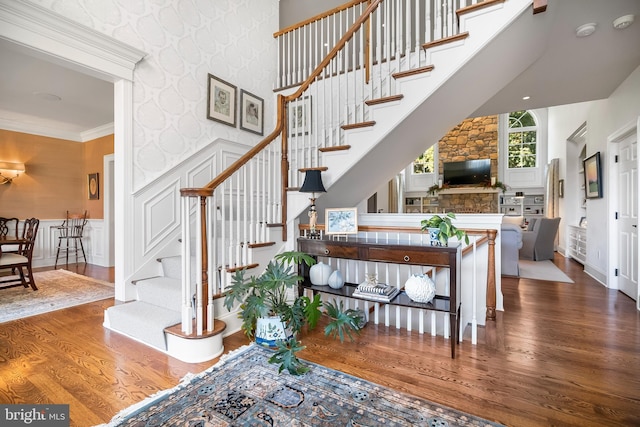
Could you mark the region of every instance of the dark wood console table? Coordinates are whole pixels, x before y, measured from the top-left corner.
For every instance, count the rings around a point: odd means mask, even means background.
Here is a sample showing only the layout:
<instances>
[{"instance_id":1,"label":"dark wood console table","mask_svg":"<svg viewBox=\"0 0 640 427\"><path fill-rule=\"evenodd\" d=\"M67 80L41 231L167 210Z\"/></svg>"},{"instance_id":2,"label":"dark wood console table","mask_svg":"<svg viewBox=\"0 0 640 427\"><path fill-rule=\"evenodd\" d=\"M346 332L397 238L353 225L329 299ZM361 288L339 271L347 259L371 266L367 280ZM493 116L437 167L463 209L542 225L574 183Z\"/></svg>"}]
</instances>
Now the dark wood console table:
<instances>
[{"instance_id":1,"label":"dark wood console table","mask_svg":"<svg viewBox=\"0 0 640 427\"><path fill-rule=\"evenodd\" d=\"M449 274L449 296L436 295L430 303L418 303L413 301L402 291L389 303L380 303L449 313L451 340L451 357L455 359L455 349L458 339L459 328L460 290L461 243L454 243L447 247L432 247L429 243L401 242L386 243L350 237L346 240L314 239L299 237L298 242L298 250L314 257L340 258L359 261L376 262L404 265L413 265L448 268ZM309 268L302 263L299 270L304 279L300 284L298 291L301 296L305 289L311 289L315 293L320 292L352 298L353 291L357 288L358 284L348 283L341 289L334 289L328 286L316 286L311 284L309 280Z\"/></svg>"}]
</instances>

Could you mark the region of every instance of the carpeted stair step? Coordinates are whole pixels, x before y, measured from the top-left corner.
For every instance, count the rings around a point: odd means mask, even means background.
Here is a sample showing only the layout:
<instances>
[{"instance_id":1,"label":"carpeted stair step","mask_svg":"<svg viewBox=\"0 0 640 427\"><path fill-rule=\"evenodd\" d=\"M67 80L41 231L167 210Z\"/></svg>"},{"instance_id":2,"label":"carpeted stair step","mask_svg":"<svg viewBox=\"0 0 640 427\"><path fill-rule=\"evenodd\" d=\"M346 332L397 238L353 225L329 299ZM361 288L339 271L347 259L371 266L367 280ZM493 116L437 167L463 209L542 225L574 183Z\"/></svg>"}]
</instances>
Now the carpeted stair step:
<instances>
[{"instance_id":1,"label":"carpeted stair step","mask_svg":"<svg viewBox=\"0 0 640 427\"><path fill-rule=\"evenodd\" d=\"M137 300L141 301L161 307L180 312L182 296L181 280L169 277L154 277L136 281Z\"/></svg>"},{"instance_id":2,"label":"carpeted stair step","mask_svg":"<svg viewBox=\"0 0 640 427\"><path fill-rule=\"evenodd\" d=\"M176 279L181 279L182 275L182 259L180 255L175 256L164 257L157 260L161 263L164 276ZM192 256L190 269L192 283L196 282L195 281L196 275L196 267L195 258Z\"/></svg>"},{"instance_id":3,"label":"carpeted stair step","mask_svg":"<svg viewBox=\"0 0 640 427\"><path fill-rule=\"evenodd\" d=\"M181 322L181 312L166 308L143 301L133 301L131 302L110 307L106 311L106 317L109 323L105 325L110 329L131 337L144 343L162 350L166 352L167 348L164 329Z\"/></svg>"}]
</instances>

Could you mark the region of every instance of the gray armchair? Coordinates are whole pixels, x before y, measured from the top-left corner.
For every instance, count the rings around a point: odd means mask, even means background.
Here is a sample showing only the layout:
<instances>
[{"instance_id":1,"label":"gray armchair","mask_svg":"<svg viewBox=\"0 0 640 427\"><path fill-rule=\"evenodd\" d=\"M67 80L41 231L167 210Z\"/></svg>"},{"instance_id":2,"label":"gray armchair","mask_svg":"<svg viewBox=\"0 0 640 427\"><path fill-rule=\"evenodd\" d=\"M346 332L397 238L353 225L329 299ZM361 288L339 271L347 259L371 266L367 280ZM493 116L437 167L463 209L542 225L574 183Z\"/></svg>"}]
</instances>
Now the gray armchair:
<instances>
[{"instance_id":1,"label":"gray armchair","mask_svg":"<svg viewBox=\"0 0 640 427\"><path fill-rule=\"evenodd\" d=\"M523 232L523 244L519 254L520 259L537 261L544 260L553 259L554 255L554 250L555 240L561 218L546 218L538 219L535 223L532 230Z\"/></svg>"},{"instance_id":2,"label":"gray armchair","mask_svg":"<svg viewBox=\"0 0 640 427\"><path fill-rule=\"evenodd\" d=\"M503 218L503 223L501 226L501 274L508 276L519 276L519 268L518 264L519 256L519 251L522 246L522 231L520 226L512 223L505 222Z\"/></svg>"}]
</instances>

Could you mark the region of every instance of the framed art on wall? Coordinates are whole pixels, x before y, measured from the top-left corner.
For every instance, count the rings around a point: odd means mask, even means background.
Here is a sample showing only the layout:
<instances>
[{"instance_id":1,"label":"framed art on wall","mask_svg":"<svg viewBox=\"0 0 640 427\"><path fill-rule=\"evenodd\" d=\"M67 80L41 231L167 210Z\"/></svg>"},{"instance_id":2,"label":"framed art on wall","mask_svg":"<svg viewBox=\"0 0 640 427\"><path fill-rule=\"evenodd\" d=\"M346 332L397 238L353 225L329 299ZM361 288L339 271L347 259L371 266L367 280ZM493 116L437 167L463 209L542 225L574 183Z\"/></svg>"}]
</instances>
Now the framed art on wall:
<instances>
[{"instance_id":1,"label":"framed art on wall","mask_svg":"<svg viewBox=\"0 0 640 427\"><path fill-rule=\"evenodd\" d=\"M240 95L240 128L260 135L264 135L264 100L244 90L241 90Z\"/></svg>"},{"instance_id":2,"label":"framed art on wall","mask_svg":"<svg viewBox=\"0 0 640 427\"><path fill-rule=\"evenodd\" d=\"M311 113L312 115L311 96L307 96L307 97L296 99L289 104L289 116L290 130L289 134L293 136L300 136L309 134L311 131Z\"/></svg>"},{"instance_id":3,"label":"framed art on wall","mask_svg":"<svg viewBox=\"0 0 640 427\"><path fill-rule=\"evenodd\" d=\"M603 198L603 193L601 168L600 151L583 160L585 185L585 198Z\"/></svg>"},{"instance_id":4,"label":"framed art on wall","mask_svg":"<svg viewBox=\"0 0 640 427\"><path fill-rule=\"evenodd\" d=\"M88 200L99 200L99 173L92 173L88 175Z\"/></svg>"},{"instance_id":5,"label":"framed art on wall","mask_svg":"<svg viewBox=\"0 0 640 427\"><path fill-rule=\"evenodd\" d=\"M234 127L236 126L236 97L237 87L211 74L208 74L208 87L207 118Z\"/></svg>"},{"instance_id":6,"label":"framed art on wall","mask_svg":"<svg viewBox=\"0 0 640 427\"><path fill-rule=\"evenodd\" d=\"M329 208L325 210L325 234L329 235L336 234L355 234L358 232L357 219L357 208Z\"/></svg>"}]
</instances>

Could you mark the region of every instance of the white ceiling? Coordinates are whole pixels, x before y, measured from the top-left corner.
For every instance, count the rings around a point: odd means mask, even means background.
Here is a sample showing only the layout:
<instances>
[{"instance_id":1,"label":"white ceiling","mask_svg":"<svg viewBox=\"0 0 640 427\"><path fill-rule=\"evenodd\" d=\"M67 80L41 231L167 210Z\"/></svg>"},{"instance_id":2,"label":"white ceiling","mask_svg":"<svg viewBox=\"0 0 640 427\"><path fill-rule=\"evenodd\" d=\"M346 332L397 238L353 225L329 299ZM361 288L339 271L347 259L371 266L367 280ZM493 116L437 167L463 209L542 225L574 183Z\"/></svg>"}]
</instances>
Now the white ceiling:
<instances>
[{"instance_id":1,"label":"white ceiling","mask_svg":"<svg viewBox=\"0 0 640 427\"><path fill-rule=\"evenodd\" d=\"M547 11L535 17L550 24L545 34L531 34L530 37L545 37L547 48L537 61L475 112L473 117L531 108L539 108L607 98L640 63L640 0L550 0ZM12 43L0 39L0 128L78 141L84 141L113 132L113 84L40 59ZM613 29L613 20L628 13L636 16L636 22L624 30ZM574 31L579 25L595 22L598 30L587 38L577 38ZM495 66L508 66L509 52L505 52L504 61ZM61 100L53 102L48 94L59 96ZM518 41L514 40L513 49L518 49ZM527 101L521 100L524 95L532 97Z\"/></svg>"}]
</instances>

